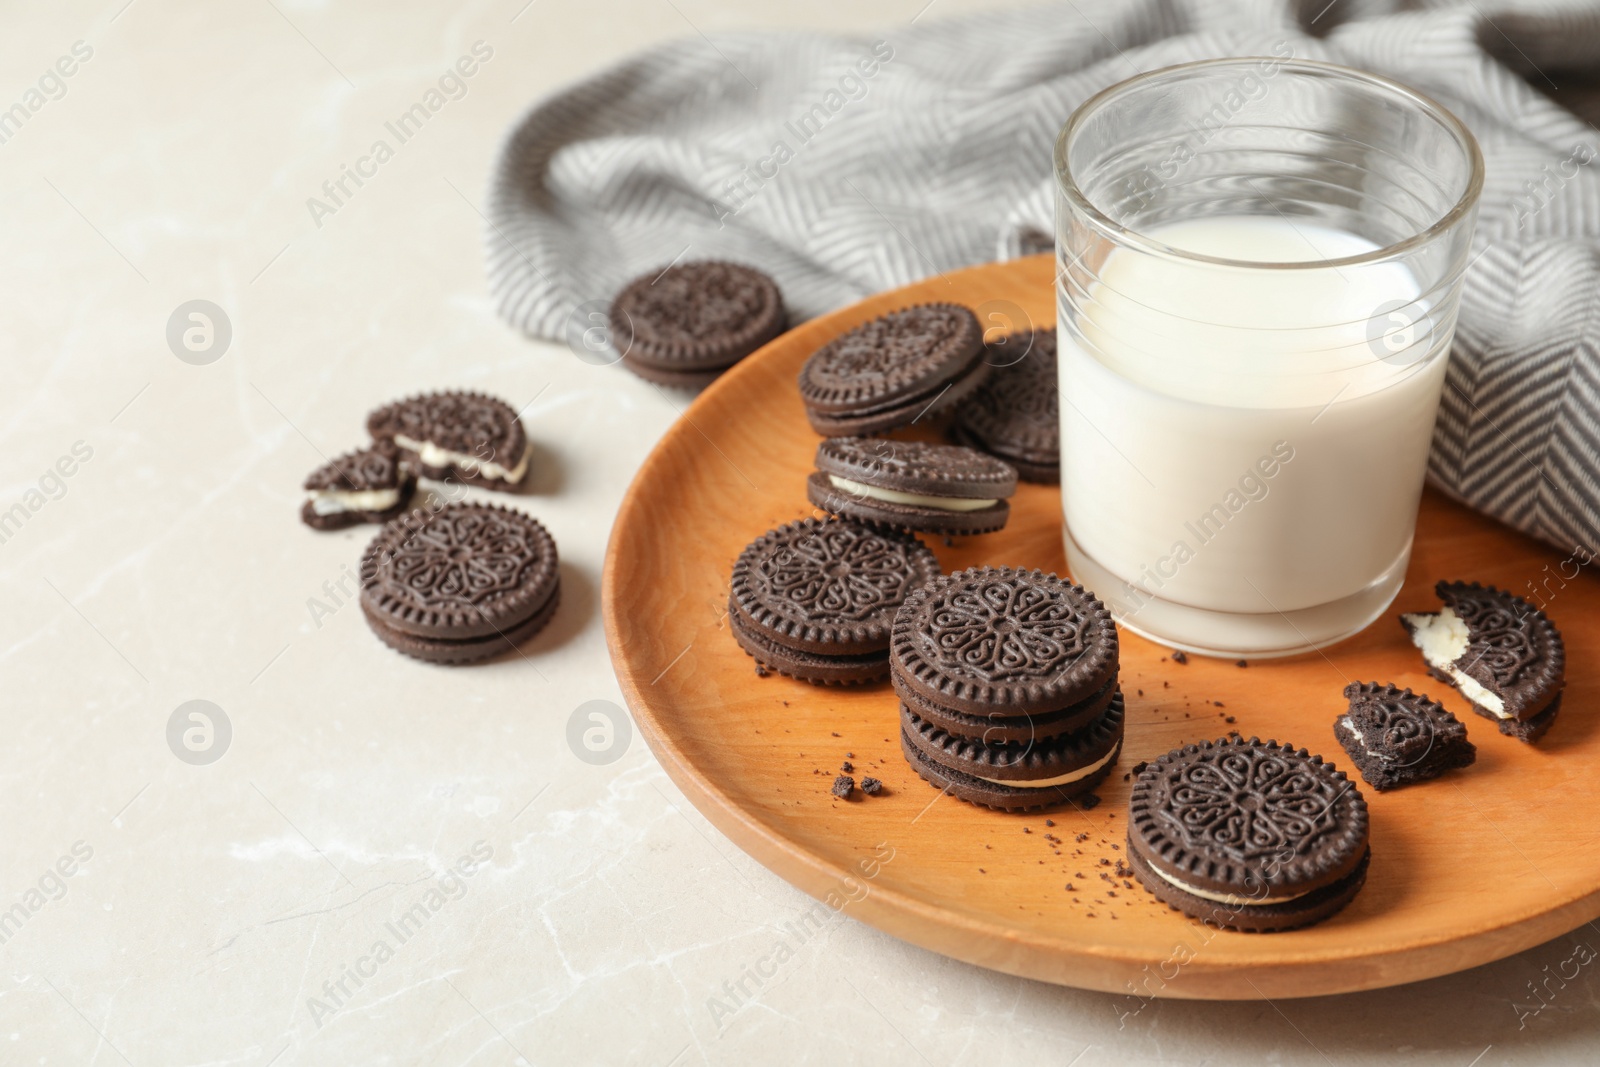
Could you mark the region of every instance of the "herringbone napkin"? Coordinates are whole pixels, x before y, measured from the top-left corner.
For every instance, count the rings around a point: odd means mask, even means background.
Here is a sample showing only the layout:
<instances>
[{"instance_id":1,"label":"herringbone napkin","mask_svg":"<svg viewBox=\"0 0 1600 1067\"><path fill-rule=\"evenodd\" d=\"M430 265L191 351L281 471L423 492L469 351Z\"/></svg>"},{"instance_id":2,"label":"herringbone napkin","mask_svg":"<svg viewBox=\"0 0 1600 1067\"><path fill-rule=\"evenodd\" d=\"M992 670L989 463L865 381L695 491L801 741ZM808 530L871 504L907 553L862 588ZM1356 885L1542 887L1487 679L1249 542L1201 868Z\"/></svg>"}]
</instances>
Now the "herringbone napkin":
<instances>
[{"instance_id":1,"label":"herringbone napkin","mask_svg":"<svg viewBox=\"0 0 1600 1067\"><path fill-rule=\"evenodd\" d=\"M810 316L940 271L1050 247L1052 203L1051 147L1065 118L1090 94L1139 72L1194 59L1279 52L1363 67L1414 85L1453 109L1480 138L1489 170L1430 470L1434 483L1483 511L1569 551L1600 549L1600 167L1600 132L1537 90L1600 73L1600 4L1558 7L1545 0L1469 0L1416 6L1415 0L1098 0L940 22L929 16L864 37L766 33L696 36L644 53L532 107L506 138L494 178L486 239L490 283L503 316L533 336L562 339L576 308L603 305L627 278L675 259L724 256L761 266L779 280L795 317Z\"/></svg>"}]
</instances>

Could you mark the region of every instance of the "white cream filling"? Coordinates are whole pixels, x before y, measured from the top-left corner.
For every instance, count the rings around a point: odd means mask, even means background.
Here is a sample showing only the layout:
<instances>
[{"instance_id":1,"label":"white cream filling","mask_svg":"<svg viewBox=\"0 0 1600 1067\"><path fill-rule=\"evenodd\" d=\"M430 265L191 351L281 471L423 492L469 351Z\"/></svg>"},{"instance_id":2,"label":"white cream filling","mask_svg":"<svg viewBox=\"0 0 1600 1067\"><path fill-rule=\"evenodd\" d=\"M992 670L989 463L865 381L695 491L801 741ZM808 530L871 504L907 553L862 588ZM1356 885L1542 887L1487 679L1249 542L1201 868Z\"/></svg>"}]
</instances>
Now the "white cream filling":
<instances>
[{"instance_id":1,"label":"white cream filling","mask_svg":"<svg viewBox=\"0 0 1600 1067\"><path fill-rule=\"evenodd\" d=\"M1360 742L1365 748L1363 735L1360 730L1356 728L1348 718L1338 721L1338 726L1348 731L1355 739L1359 744Z\"/></svg>"},{"instance_id":2,"label":"white cream filling","mask_svg":"<svg viewBox=\"0 0 1600 1067\"><path fill-rule=\"evenodd\" d=\"M416 452L421 462L429 467L444 467L453 466L468 471L474 471L484 476L512 483L520 482L526 472L531 452L531 444L526 448L515 466L509 469L491 460L484 460L469 454L446 449L427 441L418 441L397 433L394 439L397 444L406 449Z\"/></svg>"},{"instance_id":3,"label":"white cream filling","mask_svg":"<svg viewBox=\"0 0 1600 1067\"><path fill-rule=\"evenodd\" d=\"M354 511L382 511L394 506L399 502L400 492L398 488L355 491L345 490L310 490L307 495L314 513L318 515L328 515Z\"/></svg>"},{"instance_id":4,"label":"white cream filling","mask_svg":"<svg viewBox=\"0 0 1600 1067\"><path fill-rule=\"evenodd\" d=\"M1092 764L1049 779L1023 780L1002 780L979 777L981 780L1004 786L1023 788L1044 788L1071 783L1093 774L1113 760L1120 751L1120 743L1104 757Z\"/></svg>"},{"instance_id":5,"label":"white cream filling","mask_svg":"<svg viewBox=\"0 0 1600 1067\"><path fill-rule=\"evenodd\" d=\"M1274 896L1262 897L1219 893L1201 889L1168 874L1147 863L1147 867L1163 880L1185 892L1204 899L1224 904L1240 906L1245 905L1269 905L1287 902L1307 895L1310 891Z\"/></svg>"},{"instance_id":6,"label":"white cream filling","mask_svg":"<svg viewBox=\"0 0 1600 1067\"><path fill-rule=\"evenodd\" d=\"M955 512L971 512L990 507L995 503L995 499L976 499L941 497L910 493L867 485L829 474L829 479L835 487L850 494L908 506L926 507Z\"/></svg>"},{"instance_id":7,"label":"white cream filling","mask_svg":"<svg viewBox=\"0 0 1600 1067\"><path fill-rule=\"evenodd\" d=\"M1401 616L1412 630L1412 639L1430 666L1447 674L1460 692L1472 702L1503 719L1509 717L1502 698L1456 667L1455 663L1466 653L1470 638L1466 623L1446 606L1437 614L1406 614Z\"/></svg>"}]
</instances>

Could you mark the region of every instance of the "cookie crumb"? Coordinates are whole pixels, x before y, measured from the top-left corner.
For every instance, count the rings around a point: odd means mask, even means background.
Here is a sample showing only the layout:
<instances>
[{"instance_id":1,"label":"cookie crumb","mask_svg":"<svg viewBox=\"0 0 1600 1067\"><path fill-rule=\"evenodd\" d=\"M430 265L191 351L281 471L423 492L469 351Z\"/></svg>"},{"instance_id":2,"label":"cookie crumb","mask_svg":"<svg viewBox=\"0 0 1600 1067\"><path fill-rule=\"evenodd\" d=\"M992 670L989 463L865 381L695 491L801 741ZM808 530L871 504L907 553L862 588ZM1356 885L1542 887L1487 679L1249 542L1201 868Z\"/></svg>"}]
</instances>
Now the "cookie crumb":
<instances>
[{"instance_id":1,"label":"cookie crumb","mask_svg":"<svg viewBox=\"0 0 1600 1067\"><path fill-rule=\"evenodd\" d=\"M1187 664L1188 660L1187 654L1181 650L1174 650L1171 654L1171 660L1175 663L1181 665Z\"/></svg>"},{"instance_id":2,"label":"cookie crumb","mask_svg":"<svg viewBox=\"0 0 1600 1067\"><path fill-rule=\"evenodd\" d=\"M849 798L855 787L855 783L853 778L847 775L839 775L834 780L831 791L834 796L841 798Z\"/></svg>"},{"instance_id":3,"label":"cookie crumb","mask_svg":"<svg viewBox=\"0 0 1600 1067\"><path fill-rule=\"evenodd\" d=\"M1246 659L1241 659L1236 662L1236 667L1241 668L1247 668L1249 665Z\"/></svg>"},{"instance_id":4,"label":"cookie crumb","mask_svg":"<svg viewBox=\"0 0 1600 1067\"><path fill-rule=\"evenodd\" d=\"M1140 775L1148 767L1148 763L1145 761L1140 761L1132 767L1132 773L1135 775Z\"/></svg>"},{"instance_id":5,"label":"cookie crumb","mask_svg":"<svg viewBox=\"0 0 1600 1067\"><path fill-rule=\"evenodd\" d=\"M848 759L842 762L840 769L843 773L847 774L852 773L854 769L853 765Z\"/></svg>"},{"instance_id":6,"label":"cookie crumb","mask_svg":"<svg viewBox=\"0 0 1600 1067\"><path fill-rule=\"evenodd\" d=\"M1236 717L1232 715L1226 715L1225 718L1225 722L1232 724L1236 723Z\"/></svg>"},{"instance_id":7,"label":"cookie crumb","mask_svg":"<svg viewBox=\"0 0 1600 1067\"><path fill-rule=\"evenodd\" d=\"M1084 811L1091 811L1101 803L1101 799L1096 793L1086 793L1079 800L1079 804Z\"/></svg>"},{"instance_id":8,"label":"cookie crumb","mask_svg":"<svg viewBox=\"0 0 1600 1067\"><path fill-rule=\"evenodd\" d=\"M881 792L883 785L881 781L872 777L863 777L860 783L860 788L863 793L870 796L875 796Z\"/></svg>"},{"instance_id":9,"label":"cookie crumb","mask_svg":"<svg viewBox=\"0 0 1600 1067\"><path fill-rule=\"evenodd\" d=\"M1054 820L1046 818L1045 825L1048 827L1054 827L1055 825Z\"/></svg>"}]
</instances>

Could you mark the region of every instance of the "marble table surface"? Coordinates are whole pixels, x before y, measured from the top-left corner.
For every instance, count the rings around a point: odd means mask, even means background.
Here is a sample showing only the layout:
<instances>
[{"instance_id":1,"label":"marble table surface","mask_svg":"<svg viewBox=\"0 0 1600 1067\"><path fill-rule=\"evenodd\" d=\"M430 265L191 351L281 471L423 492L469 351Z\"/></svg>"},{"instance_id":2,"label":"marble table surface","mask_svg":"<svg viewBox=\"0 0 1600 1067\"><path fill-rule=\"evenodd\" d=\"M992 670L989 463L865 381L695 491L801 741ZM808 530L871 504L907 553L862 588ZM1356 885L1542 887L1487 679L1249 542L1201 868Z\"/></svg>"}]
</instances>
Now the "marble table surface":
<instances>
[{"instance_id":1,"label":"marble table surface","mask_svg":"<svg viewBox=\"0 0 1600 1067\"><path fill-rule=\"evenodd\" d=\"M536 96L654 41L716 29L776 25L862 29L905 25L927 0L484 0L327 3L322 0L65 0L7 7L0 42L0 108L22 101L28 117L0 143L0 362L12 376L0 399L0 512L16 514L1 532L0 746L0 1064L198 1065L798 1062L1141 1064L1564 1064L1592 1058L1600 1032L1599 929L1587 927L1494 965L1396 990L1271 1004L1155 1002L1132 1014L1126 999L1029 982L941 958L841 916L731 1014L714 1002L811 902L722 839L673 787L636 734L601 762L580 759L567 742L568 719L585 701L620 701L597 616L601 559L614 512L634 470L677 412L643 382L506 329L485 292L479 211L495 146L506 125ZM305 473L362 438L366 410L386 398L443 385L487 389L520 406L539 448L527 506L555 532L564 556L565 604L529 656L458 672L404 660L374 641L350 597L352 568L370 530L314 535L295 520ZM332 215L313 219L305 202L476 41L494 49L468 88ZM209 347L180 360L167 337L173 315L197 299L221 309ZM207 701L210 730L184 737L194 701ZM981 6L940 0L928 18Z\"/></svg>"}]
</instances>

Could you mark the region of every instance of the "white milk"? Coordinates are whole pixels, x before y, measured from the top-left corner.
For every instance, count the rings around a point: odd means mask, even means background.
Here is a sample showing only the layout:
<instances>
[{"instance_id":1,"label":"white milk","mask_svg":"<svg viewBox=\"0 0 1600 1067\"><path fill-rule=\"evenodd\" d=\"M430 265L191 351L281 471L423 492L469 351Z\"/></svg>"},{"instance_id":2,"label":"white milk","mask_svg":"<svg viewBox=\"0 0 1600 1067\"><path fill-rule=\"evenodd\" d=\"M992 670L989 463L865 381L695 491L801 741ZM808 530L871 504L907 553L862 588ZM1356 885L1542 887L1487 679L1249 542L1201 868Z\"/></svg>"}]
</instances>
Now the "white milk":
<instances>
[{"instance_id":1,"label":"white milk","mask_svg":"<svg viewBox=\"0 0 1600 1067\"><path fill-rule=\"evenodd\" d=\"M1329 642L1361 628L1385 609L1400 585L1408 556L1450 338L1399 333L1373 343L1370 323L1381 304L1418 298L1415 276L1398 264L1282 269L1243 268L1116 249L1101 264L1088 294L1076 293L1081 336L1070 325L1064 296L1060 332L1063 497L1070 569L1132 628L1169 643L1199 651L1269 653ZM1146 234L1161 243L1195 254L1262 263L1319 261L1363 254L1376 246L1347 233L1275 217L1216 217L1169 225Z\"/></svg>"}]
</instances>

